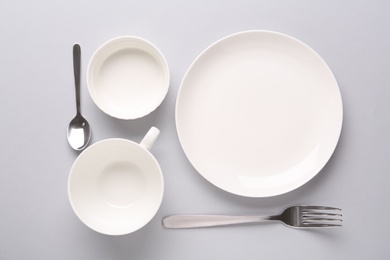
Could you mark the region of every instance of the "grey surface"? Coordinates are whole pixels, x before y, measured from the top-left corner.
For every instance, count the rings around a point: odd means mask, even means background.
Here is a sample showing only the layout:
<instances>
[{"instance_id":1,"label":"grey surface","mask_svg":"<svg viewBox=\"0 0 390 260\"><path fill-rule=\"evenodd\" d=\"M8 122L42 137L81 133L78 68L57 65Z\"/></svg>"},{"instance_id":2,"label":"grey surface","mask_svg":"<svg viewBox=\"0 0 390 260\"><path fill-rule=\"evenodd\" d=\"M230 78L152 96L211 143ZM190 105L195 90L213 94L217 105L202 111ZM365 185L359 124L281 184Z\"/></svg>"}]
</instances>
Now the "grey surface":
<instances>
[{"instance_id":1,"label":"grey surface","mask_svg":"<svg viewBox=\"0 0 390 260\"><path fill-rule=\"evenodd\" d=\"M167 1L74 1L18 1L2 0L0 6L0 86L1 90L0 115L1 128L0 185L0 259L271 259L386 259L390 254L388 243L390 239L390 162L390 39L388 27L390 23L390 3L386 1L264 1L260 0L242 1L229 0ZM262 199L245 198L229 194L211 185L193 169L184 155L177 138L174 120L174 108L177 91L186 70L199 53L216 40L233 33L252 29L262 29L278 31L300 39L318 52L334 72L342 93L344 110L343 130L338 147L327 166L310 182L297 190L281 196ZM69 147L66 138L66 128L75 113L72 55L72 44L77 41L82 46L82 112L93 128L92 143L109 137L121 137L139 141L152 125L160 128L161 134L152 151L160 163L165 177L165 196L160 210L149 225L133 234L117 237L106 236L91 231L76 218L68 202L66 186L69 169L78 154ZM85 74L88 61L96 48L109 39L121 35L134 35L146 38L158 46L165 55L171 69L171 83L168 95L160 108L145 118L133 121L122 121L111 118L99 110L88 95L85 80ZM161 226L162 216L178 213L209 213L258 214L275 213L292 204L323 204L343 208L344 227L340 229L309 231L292 230L279 224L191 230L166 230Z\"/></svg>"}]
</instances>

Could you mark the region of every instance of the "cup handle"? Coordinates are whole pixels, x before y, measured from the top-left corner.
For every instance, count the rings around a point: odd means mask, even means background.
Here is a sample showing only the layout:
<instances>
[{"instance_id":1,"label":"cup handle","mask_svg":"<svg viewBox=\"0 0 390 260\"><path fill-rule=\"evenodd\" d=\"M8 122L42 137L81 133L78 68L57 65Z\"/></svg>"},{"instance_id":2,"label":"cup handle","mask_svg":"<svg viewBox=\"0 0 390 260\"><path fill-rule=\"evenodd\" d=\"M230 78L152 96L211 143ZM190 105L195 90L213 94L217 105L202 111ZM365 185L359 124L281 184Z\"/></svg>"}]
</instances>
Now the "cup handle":
<instances>
[{"instance_id":1,"label":"cup handle","mask_svg":"<svg viewBox=\"0 0 390 260\"><path fill-rule=\"evenodd\" d=\"M148 150L150 150L153 145L155 142L160 133L160 131L159 129L155 127L151 127L150 129L140 143L140 145L144 148Z\"/></svg>"}]
</instances>

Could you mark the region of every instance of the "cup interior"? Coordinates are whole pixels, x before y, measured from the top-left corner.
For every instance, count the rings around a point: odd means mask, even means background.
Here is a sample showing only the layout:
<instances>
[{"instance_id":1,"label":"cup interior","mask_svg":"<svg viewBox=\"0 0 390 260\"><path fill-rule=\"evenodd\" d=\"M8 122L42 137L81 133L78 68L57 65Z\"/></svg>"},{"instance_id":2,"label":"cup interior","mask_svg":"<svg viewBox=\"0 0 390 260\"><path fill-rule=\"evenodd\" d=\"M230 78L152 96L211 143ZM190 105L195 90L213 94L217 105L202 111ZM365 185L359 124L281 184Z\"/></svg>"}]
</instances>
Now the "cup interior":
<instances>
[{"instance_id":1,"label":"cup interior","mask_svg":"<svg viewBox=\"0 0 390 260\"><path fill-rule=\"evenodd\" d=\"M159 49L147 40L138 37L130 36L123 36L111 40L102 45L93 55L88 66L87 77L87 83L89 92L93 100L100 109L111 116L122 119L134 119L145 116L155 110L163 102L168 90L170 77L167 63L163 55Z\"/></svg>"},{"instance_id":2,"label":"cup interior","mask_svg":"<svg viewBox=\"0 0 390 260\"><path fill-rule=\"evenodd\" d=\"M122 139L109 139L94 144L81 153L72 166L68 182L68 193L73 210L83 223L97 232L110 235L121 235L131 233L143 227L153 218L160 206L163 195L163 179L161 170L158 163L151 153L136 143Z\"/></svg>"}]
</instances>

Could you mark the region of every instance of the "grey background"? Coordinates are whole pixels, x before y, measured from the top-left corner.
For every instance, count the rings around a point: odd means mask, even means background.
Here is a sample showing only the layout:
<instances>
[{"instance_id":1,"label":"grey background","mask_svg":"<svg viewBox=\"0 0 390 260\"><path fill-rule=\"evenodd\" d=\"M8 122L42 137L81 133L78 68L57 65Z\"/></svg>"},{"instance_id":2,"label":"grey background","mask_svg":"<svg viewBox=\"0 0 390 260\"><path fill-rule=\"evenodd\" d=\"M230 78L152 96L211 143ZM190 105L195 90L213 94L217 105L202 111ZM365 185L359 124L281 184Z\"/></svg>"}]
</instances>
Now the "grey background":
<instances>
[{"instance_id":1,"label":"grey background","mask_svg":"<svg viewBox=\"0 0 390 260\"><path fill-rule=\"evenodd\" d=\"M390 3L386 1L328 1L199 0L189 1L168 0L118 1L26 1L0 0L0 123L1 153L0 158L0 259L274 259L386 259L390 254L390 188L390 122L390 39L388 26L390 22ZM338 147L327 166L309 183L290 193L276 197L261 199L246 198L229 194L211 185L192 168L181 149L175 129L174 114L175 101L180 82L189 66L199 53L218 39L236 32L254 29L272 30L288 34L305 42L321 55L335 74L343 97L344 115L343 129ZM160 163L165 176L165 196L158 214L146 227L130 235L114 237L98 234L84 226L75 216L68 202L66 186L69 170L78 153L71 150L66 139L66 131L69 121L75 116L72 46L77 41L82 45L82 112L93 128L92 143L113 136L139 141L152 125L160 128L161 134L152 151ZM111 118L99 110L88 94L85 81L86 67L93 52L104 42L119 35L133 35L145 38L157 45L165 55L171 70L170 90L163 104L152 115L133 121L122 121ZM276 213L291 204L321 204L342 207L344 226L340 229L308 231L290 229L278 224L241 226L192 230L166 230L161 225L162 216L178 213L208 213L261 214Z\"/></svg>"}]
</instances>

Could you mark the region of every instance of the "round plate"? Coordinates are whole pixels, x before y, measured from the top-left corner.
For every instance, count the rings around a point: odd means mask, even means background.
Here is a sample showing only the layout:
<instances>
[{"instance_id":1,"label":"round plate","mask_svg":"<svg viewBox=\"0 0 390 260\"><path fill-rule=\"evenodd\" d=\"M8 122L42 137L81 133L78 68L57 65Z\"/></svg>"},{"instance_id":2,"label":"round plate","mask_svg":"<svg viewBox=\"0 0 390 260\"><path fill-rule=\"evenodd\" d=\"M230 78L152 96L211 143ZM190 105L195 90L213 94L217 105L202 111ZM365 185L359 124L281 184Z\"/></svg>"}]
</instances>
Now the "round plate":
<instances>
[{"instance_id":1,"label":"round plate","mask_svg":"<svg viewBox=\"0 0 390 260\"><path fill-rule=\"evenodd\" d=\"M312 179L324 166L330 158L338 142L342 125L342 101L337 83L330 69L319 55L304 43L292 37L279 33L268 31L248 31L231 35L216 42L206 49L191 65L180 86L176 106L176 124L180 142L187 157L197 171L210 182L223 190L239 195L250 197L265 197L279 195L295 189Z\"/></svg>"}]
</instances>

